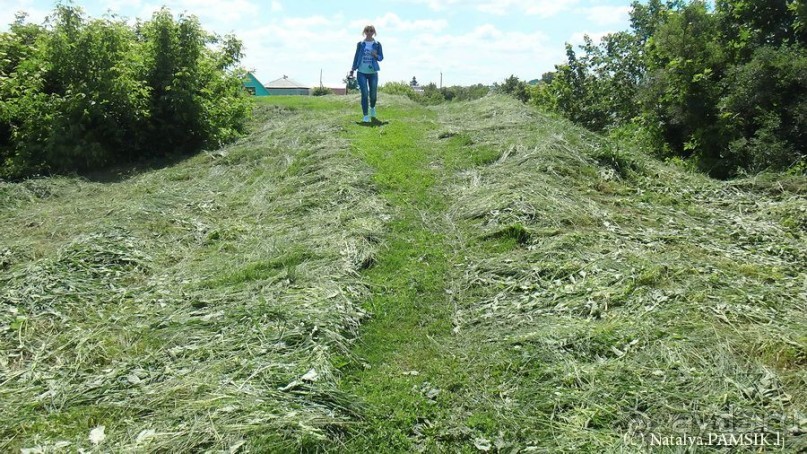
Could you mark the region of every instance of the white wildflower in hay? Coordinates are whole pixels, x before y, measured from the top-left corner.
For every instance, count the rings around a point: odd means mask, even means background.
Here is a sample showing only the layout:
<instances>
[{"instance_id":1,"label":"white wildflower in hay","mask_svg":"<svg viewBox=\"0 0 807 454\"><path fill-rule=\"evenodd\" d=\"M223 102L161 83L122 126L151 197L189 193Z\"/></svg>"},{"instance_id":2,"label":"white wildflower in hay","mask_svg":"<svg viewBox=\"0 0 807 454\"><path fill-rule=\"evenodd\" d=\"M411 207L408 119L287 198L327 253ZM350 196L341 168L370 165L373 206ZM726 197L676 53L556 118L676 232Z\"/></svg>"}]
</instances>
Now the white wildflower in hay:
<instances>
[{"instance_id":1,"label":"white wildflower in hay","mask_svg":"<svg viewBox=\"0 0 807 454\"><path fill-rule=\"evenodd\" d=\"M101 425L96 427L91 430L88 437L90 441L93 445L98 445L102 443L106 438L105 430L105 426Z\"/></svg>"}]
</instances>

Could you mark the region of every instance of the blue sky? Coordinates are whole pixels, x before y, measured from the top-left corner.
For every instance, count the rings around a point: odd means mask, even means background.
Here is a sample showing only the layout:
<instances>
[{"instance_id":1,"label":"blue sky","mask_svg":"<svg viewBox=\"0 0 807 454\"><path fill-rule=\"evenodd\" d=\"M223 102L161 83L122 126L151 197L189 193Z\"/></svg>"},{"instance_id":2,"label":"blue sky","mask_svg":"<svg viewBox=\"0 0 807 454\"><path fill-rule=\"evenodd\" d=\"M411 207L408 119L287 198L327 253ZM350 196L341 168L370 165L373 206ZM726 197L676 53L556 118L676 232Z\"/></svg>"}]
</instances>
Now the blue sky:
<instances>
[{"instance_id":1,"label":"blue sky","mask_svg":"<svg viewBox=\"0 0 807 454\"><path fill-rule=\"evenodd\" d=\"M536 78L564 60L564 42L580 44L585 33L596 39L606 33L624 30L629 27L630 0L377 0L373 1L255 0L174 0L166 1L142 0L79 0L74 3L96 18L109 11L128 18L149 18L153 11L164 5L176 13L186 12L199 17L205 29L222 34L235 33L245 44L244 66L255 71L257 77L264 83L286 75L306 85L319 85L320 69L325 86L339 86L349 69L356 42L362 38L361 31L366 23L375 25L385 56L379 81L409 81L414 75L423 84L430 82L439 83L441 71L444 85L463 85L498 82L513 74L524 80ZM55 2L38 0L0 0L0 22L4 30L17 10L29 12L31 22L41 22L52 9Z\"/></svg>"}]
</instances>

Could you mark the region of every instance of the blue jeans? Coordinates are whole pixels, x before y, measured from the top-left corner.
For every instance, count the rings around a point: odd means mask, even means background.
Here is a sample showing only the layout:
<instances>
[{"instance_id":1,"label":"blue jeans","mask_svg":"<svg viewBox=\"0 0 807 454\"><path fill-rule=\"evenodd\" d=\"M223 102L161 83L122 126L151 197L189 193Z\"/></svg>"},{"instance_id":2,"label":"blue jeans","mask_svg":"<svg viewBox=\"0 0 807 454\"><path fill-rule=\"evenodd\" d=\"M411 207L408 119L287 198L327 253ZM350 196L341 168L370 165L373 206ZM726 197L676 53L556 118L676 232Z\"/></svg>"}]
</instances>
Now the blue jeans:
<instances>
[{"instance_id":1,"label":"blue jeans","mask_svg":"<svg viewBox=\"0 0 807 454\"><path fill-rule=\"evenodd\" d=\"M358 71L357 79L361 93L361 105L364 117L368 115L368 95L369 97L369 107L375 107L377 98L378 74L366 74Z\"/></svg>"}]
</instances>

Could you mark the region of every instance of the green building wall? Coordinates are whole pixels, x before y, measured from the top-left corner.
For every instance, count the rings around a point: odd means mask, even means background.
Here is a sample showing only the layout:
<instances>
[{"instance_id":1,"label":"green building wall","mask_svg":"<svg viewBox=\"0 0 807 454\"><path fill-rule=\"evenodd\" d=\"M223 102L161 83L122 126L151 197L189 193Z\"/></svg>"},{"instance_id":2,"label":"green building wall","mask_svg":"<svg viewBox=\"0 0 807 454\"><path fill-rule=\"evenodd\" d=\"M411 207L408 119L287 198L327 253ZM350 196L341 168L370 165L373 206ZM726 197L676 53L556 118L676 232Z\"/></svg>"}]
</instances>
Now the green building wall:
<instances>
[{"instance_id":1,"label":"green building wall","mask_svg":"<svg viewBox=\"0 0 807 454\"><path fill-rule=\"evenodd\" d=\"M243 82L244 87L252 94L256 96L269 96L270 94L261 82L249 71L246 78Z\"/></svg>"}]
</instances>

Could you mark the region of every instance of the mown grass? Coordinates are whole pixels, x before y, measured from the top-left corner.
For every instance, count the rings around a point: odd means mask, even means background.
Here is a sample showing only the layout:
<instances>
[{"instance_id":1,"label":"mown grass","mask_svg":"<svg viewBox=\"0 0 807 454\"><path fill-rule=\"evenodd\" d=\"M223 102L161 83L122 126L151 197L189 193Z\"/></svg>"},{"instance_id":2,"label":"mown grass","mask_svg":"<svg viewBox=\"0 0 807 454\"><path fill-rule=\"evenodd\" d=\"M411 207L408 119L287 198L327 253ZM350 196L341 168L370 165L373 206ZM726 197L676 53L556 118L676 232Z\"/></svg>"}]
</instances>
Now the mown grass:
<instances>
[{"instance_id":1,"label":"mown grass","mask_svg":"<svg viewBox=\"0 0 807 454\"><path fill-rule=\"evenodd\" d=\"M784 435L787 453L807 449L807 283L804 178L765 176L721 183L663 164L500 96L427 108L387 94L379 102L380 122L368 127L357 125L357 97L268 98L256 109L255 132L236 145L110 183L58 177L0 186L0 270L0 373L0 450L27 448L118 451L371 452L642 452L642 434L669 436L768 430ZM87 435L105 425L106 439L94 448ZM669 447L655 450L685 453L689 448Z\"/></svg>"},{"instance_id":2,"label":"mown grass","mask_svg":"<svg viewBox=\"0 0 807 454\"><path fill-rule=\"evenodd\" d=\"M507 388L507 397L493 406L502 410L491 434L522 449L594 452L648 449L641 444L641 434L679 435L768 430L787 436L787 452L804 449L807 372L794 351L805 351L802 334L807 326L805 236L789 227L788 217L777 213L806 205L802 194L782 190L774 197L763 197L760 192L739 190L748 182L721 183L678 171L531 110L490 100L440 108L441 128L473 138L474 146L501 150L502 155L494 164L460 173L452 188L450 214L468 240L457 329L467 344L482 338L497 346L488 361L512 364L498 382ZM504 240L510 247L491 251L478 238Z\"/></svg>"},{"instance_id":3,"label":"mown grass","mask_svg":"<svg viewBox=\"0 0 807 454\"><path fill-rule=\"evenodd\" d=\"M386 207L371 189L372 182L368 167L348 154L348 143L339 137L340 123L332 119L345 115L345 104L314 101L302 106L281 98L276 105L256 105L255 132L233 146L195 156L170 166L94 181L79 177L57 177L0 185L0 254L3 258L0 298L0 452L17 452L21 449L184 452L241 450L284 451L313 443L352 421L358 406L335 385L333 357L349 357L351 343L364 312L358 305L368 291L356 275L375 253ZM95 447L88 434L104 425L105 439Z\"/></svg>"},{"instance_id":4,"label":"mown grass","mask_svg":"<svg viewBox=\"0 0 807 454\"><path fill-rule=\"evenodd\" d=\"M364 418L334 450L344 452L634 452L647 450L651 434L668 437L770 431L787 438L785 452L804 449L805 399L804 339L806 289L803 235L794 231L791 215L806 204L801 194L783 191L769 200L737 189L746 182L722 183L680 172L559 121L515 105L508 99L492 97L476 102L416 110L406 126L376 134L360 131L351 137L357 153L372 165L383 196L398 209L376 267L366 272L373 291L368 308L374 315L364 328L356 354L366 362L347 371L344 386L368 406ZM654 450L682 450L673 446Z\"/></svg>"}]
</instances>

